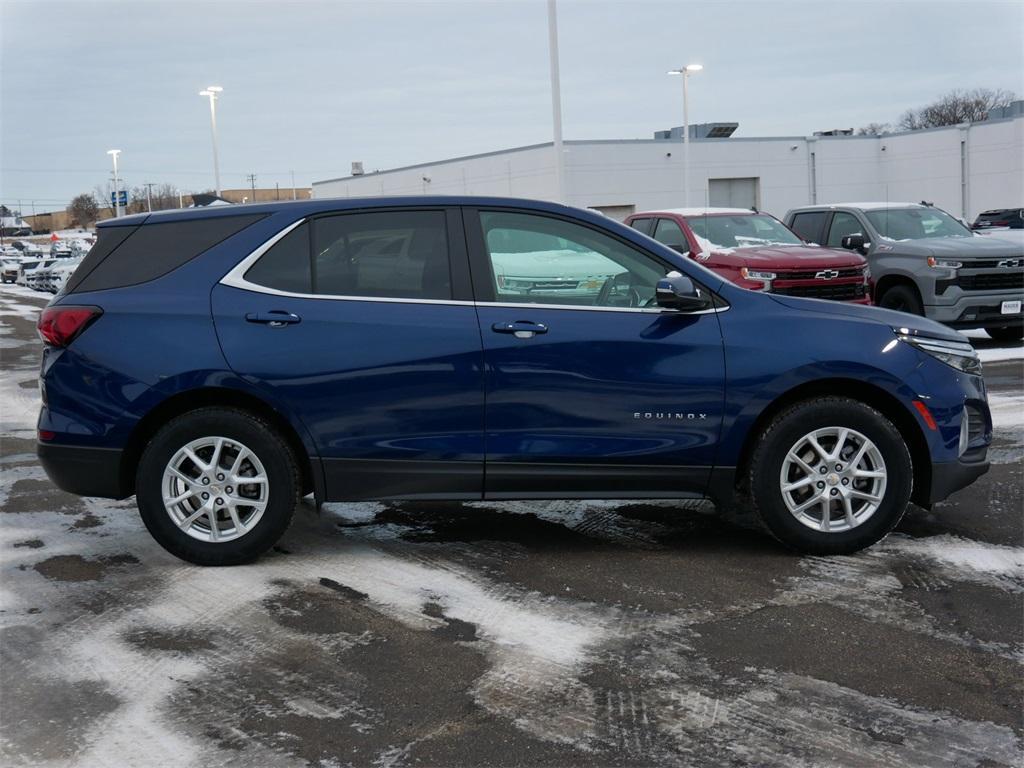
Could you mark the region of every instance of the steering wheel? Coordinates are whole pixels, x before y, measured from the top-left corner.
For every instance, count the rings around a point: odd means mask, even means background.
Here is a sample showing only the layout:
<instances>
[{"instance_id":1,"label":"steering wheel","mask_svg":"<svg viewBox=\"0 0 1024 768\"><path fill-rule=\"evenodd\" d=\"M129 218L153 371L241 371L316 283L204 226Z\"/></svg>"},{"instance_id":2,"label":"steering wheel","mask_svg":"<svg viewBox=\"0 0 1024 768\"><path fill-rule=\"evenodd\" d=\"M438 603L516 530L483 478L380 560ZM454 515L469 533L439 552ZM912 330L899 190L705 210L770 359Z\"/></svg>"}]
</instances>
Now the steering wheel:
<instances>
[{"instance_id":1,"label":"steering wheel","mask_svg":"<svg viewBox=\"0 0 1024 768\"><path fill-rule=\"evenodd\" d=\"M627 307L629 308L638 307L641 303L640 293L632 286L632 277L629 272L623 272L608 278L602 286L595 302L595 306Z\"/></svg>"}]
</instances>

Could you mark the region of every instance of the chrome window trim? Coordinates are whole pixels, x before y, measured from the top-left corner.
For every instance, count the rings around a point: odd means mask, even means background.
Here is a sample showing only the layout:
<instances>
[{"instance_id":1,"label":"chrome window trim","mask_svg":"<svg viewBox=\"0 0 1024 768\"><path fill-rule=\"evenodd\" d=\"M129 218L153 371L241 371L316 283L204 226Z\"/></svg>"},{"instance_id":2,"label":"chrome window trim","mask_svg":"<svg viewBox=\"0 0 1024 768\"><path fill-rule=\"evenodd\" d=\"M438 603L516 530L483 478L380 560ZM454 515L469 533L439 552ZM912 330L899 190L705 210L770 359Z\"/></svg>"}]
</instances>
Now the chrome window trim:
<instances>
[{"instance_id":1,"label":"chrome window trim","mask_svg":"<svg viewBox=\"0 0 1024 768\"><path fill-rule=\"evenodd\" d=\"M682 313L657 307L639 307L631 308L552 304L536 302L496 302L457 300L419 299L326 294L314 294L285 291L247 281L244 276L251 266L285 236L308 220L304 217L294 222L270 238L254 250L220 279L219 284L247 291L289 298L390 303L461 306L568 310L629 313L698 315L719 313L729 310L729 305L688 313Z\"/></svg>"}]
</instances>

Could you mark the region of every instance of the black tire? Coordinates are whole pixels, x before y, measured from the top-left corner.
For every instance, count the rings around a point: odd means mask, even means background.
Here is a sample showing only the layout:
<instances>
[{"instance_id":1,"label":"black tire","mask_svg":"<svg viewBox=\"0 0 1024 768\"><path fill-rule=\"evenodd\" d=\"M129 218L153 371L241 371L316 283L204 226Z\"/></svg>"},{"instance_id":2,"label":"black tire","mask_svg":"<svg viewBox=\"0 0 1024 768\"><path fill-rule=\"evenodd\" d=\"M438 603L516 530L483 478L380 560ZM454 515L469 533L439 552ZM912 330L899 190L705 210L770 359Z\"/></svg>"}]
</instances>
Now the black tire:
<instances>
[{"instance_id":1,"label":"black tire","mask_svg":"<svg viewBox=\"0 0 1024 768\"><path fill-rule=\"evenodd\" d=\"M878 306L888 309L905 312L920 316L924 316L923 304L917 292L913 287L906 285L896 285L886 290L878 300Z\"/></svg>"},{"instance_id":2,"label":"black tire","mask_svg":"<svg viewBox=\"0 0 1024 768\"><path fill-rule=\"evenodd\" d=\"M745 480L753 508L768 531L783 544L802 553L827 555L853 553L880 541L898 524L906 509L912 490L912 461L907 447L897 428L882 414L864 403L846 397L822 397L793 405L775 416L760 436L753 452ZM857 431L875 444L886 466L886 486L876 510L860 524L846 531L821 531L808 527L787 508L780 485L783 463L790 450L806 435L815 430L829 427L849 428Z\"/></svg>"},{"instance_id":3,"label":"black tire","mask_svg":"<svg viewBox=\"0 0 1024 768\"><path fill-rule=\"evenodd\" d=\"M1006 342L1020 341L1024 336L1024 323L997 327L989 327L985 329L987 334L994 340Z\"/></svg>"},{"instance_id":4,"label":"black tire","mask_svg":"<svg viewBox=\"0 0 1024 768\"><path fill-rule=\"evenodd\" d=\"M144 524L160 545L179 558L198 565L211 566L235 565L251 561L270 549L286 531L299 501L302 483L296 458L284 440L268 423L248 412L224 407L207 407L186 413L174 419L158 431L145 448L138 465L136 480L137 503ZM239 441L255 454L265 469L268 481L267 504L262 516L250 531L231 541L207 542L191 537L177 526L164 506L162 484L165 469L176 453L189 442L208 436L218 436Z\"/></svg>"}]
</instances>

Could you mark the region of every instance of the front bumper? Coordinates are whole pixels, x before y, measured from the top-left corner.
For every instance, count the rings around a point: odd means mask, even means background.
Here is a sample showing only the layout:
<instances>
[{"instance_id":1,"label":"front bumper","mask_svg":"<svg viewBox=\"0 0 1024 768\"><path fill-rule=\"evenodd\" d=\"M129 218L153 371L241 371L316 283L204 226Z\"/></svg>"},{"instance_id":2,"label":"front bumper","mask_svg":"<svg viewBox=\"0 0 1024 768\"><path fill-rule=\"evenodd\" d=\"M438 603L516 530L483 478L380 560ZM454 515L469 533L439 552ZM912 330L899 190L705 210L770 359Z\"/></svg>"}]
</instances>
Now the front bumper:
<instances>
[{"instance_id":1,"label":"front bumper","mask_svg":"<svg viewBox=\"0 0 1024 768\"><path fill-rule=\"evenodd\" d=\"M37 445L37 455L43 468L50 480L62 490L76 495L117 499L122 499L131 494L122 472L122 449L59 445L39 441Z\"/></svg>"},{"instance_id":2,"label":"front bumper","mask_svg":"<svg viewBox=\"0 0 1024 768\"><path fill-rule=\"evenodd\" d=\"M924 503L929 505L942 501L947 498L953 493L971 484L981 476L988 472L990 464L986 458L974 461L968 461L960 460L948 462L936 463L932 465L931 480L928 496Z\"/></svg>"}]
</instances>

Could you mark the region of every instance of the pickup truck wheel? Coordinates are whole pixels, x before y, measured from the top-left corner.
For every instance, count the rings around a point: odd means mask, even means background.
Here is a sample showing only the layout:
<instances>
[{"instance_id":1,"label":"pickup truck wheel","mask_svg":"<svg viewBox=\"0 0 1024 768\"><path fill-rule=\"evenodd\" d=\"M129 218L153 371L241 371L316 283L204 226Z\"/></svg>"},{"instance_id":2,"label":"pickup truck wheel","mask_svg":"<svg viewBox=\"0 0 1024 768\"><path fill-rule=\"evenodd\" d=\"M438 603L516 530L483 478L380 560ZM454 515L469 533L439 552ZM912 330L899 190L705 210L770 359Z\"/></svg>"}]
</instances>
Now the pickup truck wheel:
<instances>
[{"instance_id":1,"label":"pickup truck wheel","mask_svg":"<svg viewBox=\"0 0 1024 768\"><path fill-rule=\"evenodd\" d=\"M908 448L896 427L878 411L858 401L842 397L823 397L799 403L778 414L762 433L752 455L747 479L754 508L766 528L782 543L798 551L811 554L848 554L869 546L884 538L899 522L907 506L912 488L912 465Z\"/></svg>"},{"instance_id":2,"label":"pickup truck wheel","mask_svg":"<svg viewBox=\"0 0 1024 768\"><path fill-rule=\"evenodd\" d=\"M1024 323L1017 323L1019 324L996 327L990 327L985 329L987 334L993 339L999 341L1018 341L1024 338Z\"/></svg>"},{"instance_id":3,"label":"pickup truck wheel","mask_svg":"<svg viewBox=\"0 0 1024 768\"><path fill-rule=\"evenodd\" d=\"M137 504L147 529L165 549L180 558L199 565L233 565L251 561L272 547L287 529L301 493L301 478L293 452L268 423L248 412L230 408L208 407L186 413L170 421L152 438L141 456L136 477Z\"/></svg>"},{"instance_id":4,"label":"pickup truck wheel","mask_svg":"<svg viewBox=\"0 0 1024 768\"><path fill-rule=\"evenodd\" d=\"M922 302L914 289L906 285L896 285L886 290L879 299L878 304L881 307L920 316L924 315Z\"/></svg>"}]
</instances>

